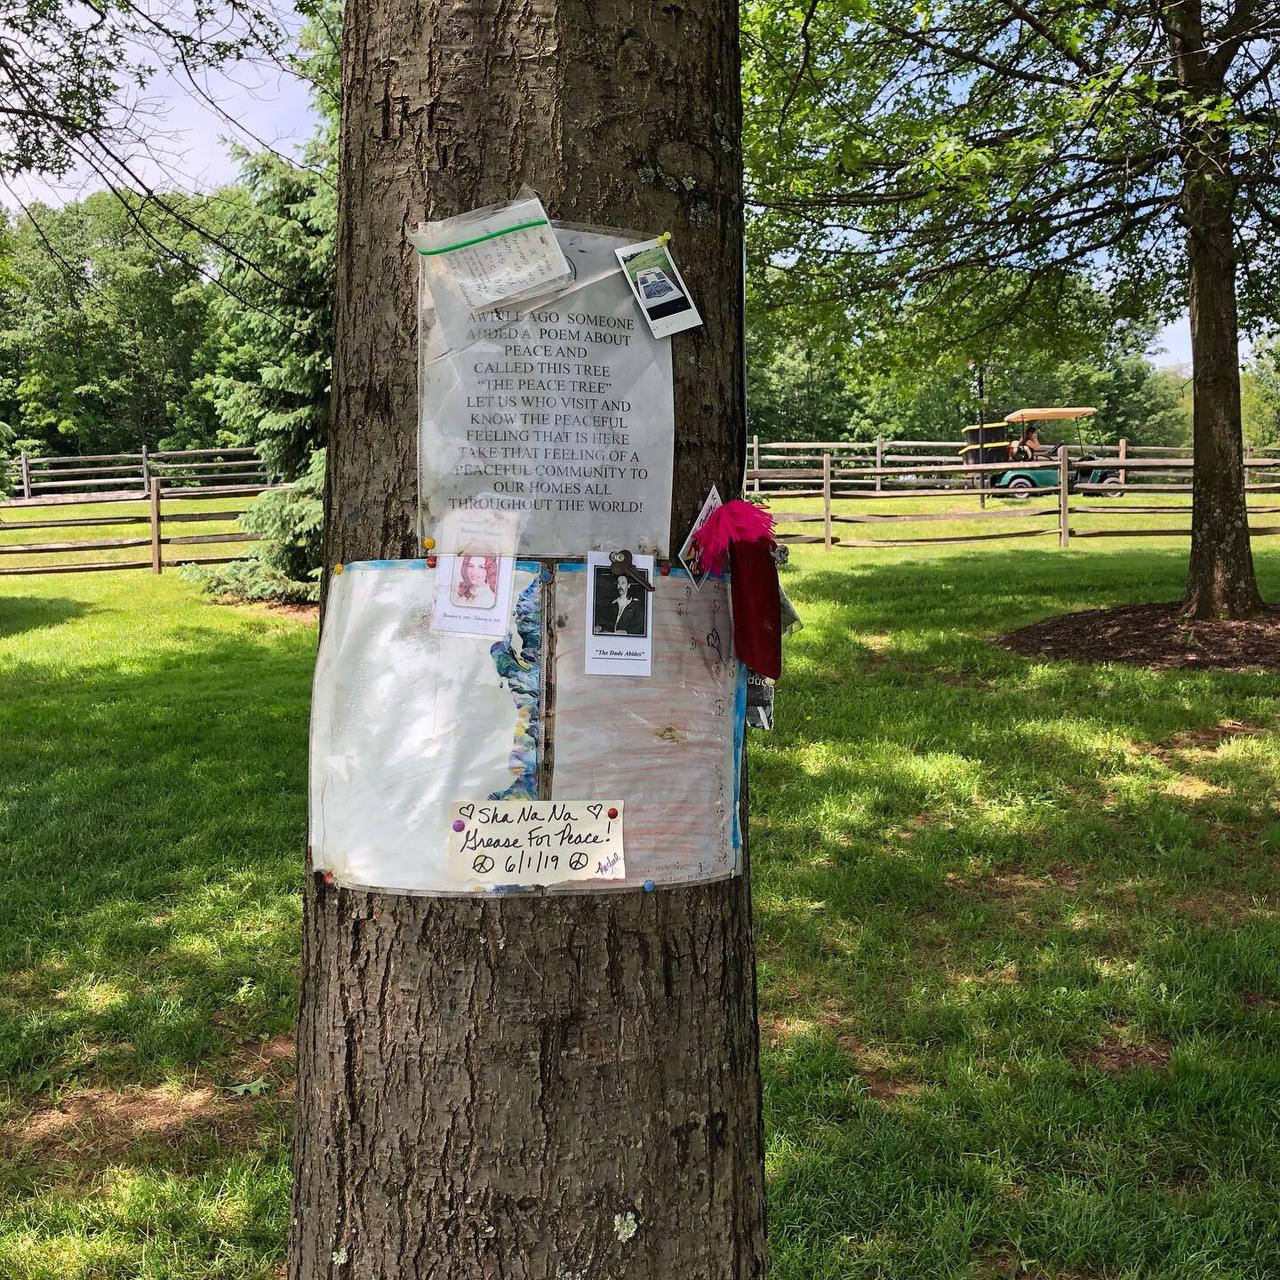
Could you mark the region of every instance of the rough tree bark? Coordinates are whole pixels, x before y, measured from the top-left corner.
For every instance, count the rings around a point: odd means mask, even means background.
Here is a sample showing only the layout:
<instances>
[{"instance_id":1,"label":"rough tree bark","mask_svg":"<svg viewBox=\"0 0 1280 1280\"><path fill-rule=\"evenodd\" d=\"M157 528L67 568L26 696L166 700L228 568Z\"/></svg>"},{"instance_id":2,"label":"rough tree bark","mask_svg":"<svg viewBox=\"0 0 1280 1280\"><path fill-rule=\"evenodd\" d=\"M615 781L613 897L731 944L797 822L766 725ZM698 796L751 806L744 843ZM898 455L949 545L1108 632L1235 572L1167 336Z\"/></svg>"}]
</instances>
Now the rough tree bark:
<instances>
[{"instance_id":1,"label":"rough tree bark","mask_svg":"<svg viewBox=\"0 0 1280 1280\"><path fill-rule=\"evenodd\" d=\"M480 900L400 897L336 889L312 873L306 886L293 1217L288 1269L291 1280L713 1280L762 1276L764 1267L762 1146L749 893L746 879L650 894ZM638 0L349 0L345 32L333 419L328 452L327 561L415 555L415 262L404 238L414 223L506 197L527 180L556 217L653 232L669 229L706 326L674 340L677 432L672 545L687 530L710 483L737 492L743 446L739 56L735 0L656 4Z\"/></svg>"},{"instance_id":2,"label":"rough tree bark","mask_svg":"<svg viewBox=\"0 0 1280 1280\"><path fill-rule=\"evenodd\" d=\"M1172 7L1174 64L1196 110L1184 115L1181 125L1184 183L1182 209L1187 228L1193 381L1193 501L1191 554L1183 614L1195 618L1244 618L1262 609L1253 563L1246 502L1238 344L1234 202L1230 138L1207 112L1224 89L1223 69L1214 65L1214 46L1206 38L1200 0L1182 0Z\"/></svg>"}]
</instances>

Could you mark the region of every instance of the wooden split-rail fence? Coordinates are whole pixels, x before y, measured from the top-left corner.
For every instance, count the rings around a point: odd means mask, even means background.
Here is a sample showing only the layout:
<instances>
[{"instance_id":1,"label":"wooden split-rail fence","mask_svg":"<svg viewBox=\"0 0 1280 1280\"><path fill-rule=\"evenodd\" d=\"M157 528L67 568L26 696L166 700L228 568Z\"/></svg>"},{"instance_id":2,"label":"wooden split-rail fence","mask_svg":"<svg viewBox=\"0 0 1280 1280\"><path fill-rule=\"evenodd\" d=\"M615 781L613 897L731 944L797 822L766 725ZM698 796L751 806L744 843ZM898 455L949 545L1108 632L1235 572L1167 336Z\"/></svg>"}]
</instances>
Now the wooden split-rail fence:
<instances>
[{"instance_id":1,"label":"wooden split-rail fence","mask_svg":"<svg viewBox=\"0 0 1280 1280\"><path fill-rule=\"evenodd\" d=\"M23 452L6 463L7 483L4 488L18 500L52 499L69 494L79 495L128 493L144 498L149 495L153 478L164 487L188 487L266 484L268 480L265 464L253 448L236 447L149 452L145 446L139 452L66 457L36 456Z\"/></svg>"},{"instance_id":2,"label":"wooden split-rail fence","mask_svg":"<svg viewBox=\"0 0 1280 1280\"><path fill-rule=\"evenodd\" d=\"M76 573L143 569L159 575L164 569L191 564L221 564L245 558L246 550L227 552L230 545L256 542L260 535L236 529L186 533L194 524L238 522L249 500L266 491L290 486L259 483L244 485L201 485L166 488L160 476L150 477L145 511L117 514L59 515L59 510L73 502L90 505L95 514L111 504L139 503L138 493L64 496L59 502L6 502L0 518L0 534L18 530L23 540L16 542L0 541L0 576ZM39 539L37 531L111 527L113 531L127 526L144 527L125 536L76 540L25 541L27 535ZM67 555L108 552L113 556L136 550L138 557L66 560ZM33 562L14 565L4 563L11 557ZM213 555L203 554L205 548L216 551Z\"/></svg>"},{"instance_id":3,"label":"wooden split-rail fence","mask_svg":"<svg viewBox=\"0 0 1280 1280\"><path fill-rule=\"evenodd\" d=\"M771 510L782 542L853 548L981 543L1018 538L1055 537L1062 548L1079 538L1189 536L1190 527L1127 523L1149 516L1189 518L1193 462L1190 448L1133 447L1126 442L1084 450L1070 445L1032 464L966 462L956 441L762 442L755 435L749 439L745 487L749 495L759 495ZM1280 535L1280 524L1254 523L1252 518L1280 514L1280 506L1265 495L1280 495L1280 449L1251 450L1244 459L1252 536ZM857 537L856 526L909 525L943 522L955 527L986 521L1025 521L1029 527L991 531L952 527L939 536ZM1018 470L1048 473L1049 483L1021 491L995 487L1005 473ZM795 510L786 505L793 499L819 499L818 508ZM787 525L821 525L821 533L788 531ZM912 503L913 510L892 510L895 500ZM1102 527L1087 517L1105 516L1115 523ZM1105 482L1091 482L1087 476L1105 471Z\"/></svg>"}]
</instances>

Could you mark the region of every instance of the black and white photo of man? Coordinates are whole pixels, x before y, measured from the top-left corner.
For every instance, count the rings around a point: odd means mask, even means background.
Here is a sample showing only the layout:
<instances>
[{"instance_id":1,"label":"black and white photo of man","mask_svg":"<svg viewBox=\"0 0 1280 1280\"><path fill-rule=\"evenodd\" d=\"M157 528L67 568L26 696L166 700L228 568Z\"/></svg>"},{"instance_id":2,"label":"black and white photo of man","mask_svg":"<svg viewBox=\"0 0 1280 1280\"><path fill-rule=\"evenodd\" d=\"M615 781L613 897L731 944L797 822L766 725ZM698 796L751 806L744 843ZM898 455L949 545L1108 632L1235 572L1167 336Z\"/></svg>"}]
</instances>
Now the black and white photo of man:
<instances>
[{"instance_id":1,"label":"black and white photo of man","mask_svg":"<svg viewBox=\"0 0 1280 1280\"><path fill-rule=\"evenodd\" d=\"M597 566L594 570L595 580L593 634L643 637L648 635L648 601L651 594L625 576L615 575L610 568ZM647 572L639 570L647 578Z\"/></svg>"}]
</instances>

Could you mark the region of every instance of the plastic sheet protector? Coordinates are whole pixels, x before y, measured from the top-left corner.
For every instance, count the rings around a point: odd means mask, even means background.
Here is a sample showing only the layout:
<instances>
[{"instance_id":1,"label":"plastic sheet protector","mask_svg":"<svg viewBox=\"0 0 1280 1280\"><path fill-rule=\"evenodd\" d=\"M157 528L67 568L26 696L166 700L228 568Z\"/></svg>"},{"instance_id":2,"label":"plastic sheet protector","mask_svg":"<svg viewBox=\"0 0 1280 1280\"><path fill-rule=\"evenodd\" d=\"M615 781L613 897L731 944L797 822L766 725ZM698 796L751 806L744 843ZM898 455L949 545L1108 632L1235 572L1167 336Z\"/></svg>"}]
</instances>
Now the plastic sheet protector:
<instances>
[{"instance_id":1,"label":"plastic sheet protector","mask_svg":"<svg viewBox=\"0 0 1280 1280\"><path fill-rule=\"evenodd\" d=\"M605 892L715 879L738 873L737 796L746 702L743 670L732 654L727 587L714 579L697 592L681 570L657 578L652 611L656 645L650 677L588 677L584 671L586 574L581 563L560 564L543 575L535 562L517 561L508 632L501 639L434 632L432 625L436 570L423 561L373 561L349 565L332 577L315 677L310 746L310 843L313 868L349 886L410 893ZM544 872L472 875L450 848L466 838L472 807L500 800L522 832L520 800L561 801L616 808L622 828L618 867L604 875L555 882Z\"/></svg>"},{"instance_id":2,"label":"plastic sheet protector","mask_svg":"<svg viewBox=\"0 0 1280 1280\"><path fill-rule=\"evenodd\" d=\"M452 802L470 799L536 797L539 743L541 600L537 566L516 566L510 631L503 640L433 632L431 618L436 573L423 562L360 562L332 577L314 683L311 729L310 840L315 869L331 871L343 883L374 888L451 892L457 887L449 872L446 839Z\"/></svg>"},{"instance_id":3,"label":"plastic sheet protector","mask_svg":"<svg viewBox=\"0 0 1280 1280\"><path fill-rule=\"evenodd\" d=\"M555 236L571 269L573 283L532 310L470 313L433 294L425 270L420 288L419 470L420 530L442 553L471 552L548 557L579 556L605 538L638 554L668 554L674 433L671 344L652 336L614 255L626 238L556 227ZM485 545L482 519L492 518L490 545Z\"/></svg>"},{"instance_id":4,"label":"plastic sheet protector","mask_svg":"<svg viewBox=\"0 0 1280 1280\"><path fill-rule=\"evenodd\" d=\"M739 869L735 839L736 725L745 712L745 682L739 696L739 664L733 656L727 586L719 579L696 591L684 571L656 578L653 605L652 675L601 677L584 673L586 575L581 566L559 565L555 576L554 745L553 797L570 800L609 795L626 802L626 881L629 885L686 883L727 877Z\"/></svg>"}]
</instances>

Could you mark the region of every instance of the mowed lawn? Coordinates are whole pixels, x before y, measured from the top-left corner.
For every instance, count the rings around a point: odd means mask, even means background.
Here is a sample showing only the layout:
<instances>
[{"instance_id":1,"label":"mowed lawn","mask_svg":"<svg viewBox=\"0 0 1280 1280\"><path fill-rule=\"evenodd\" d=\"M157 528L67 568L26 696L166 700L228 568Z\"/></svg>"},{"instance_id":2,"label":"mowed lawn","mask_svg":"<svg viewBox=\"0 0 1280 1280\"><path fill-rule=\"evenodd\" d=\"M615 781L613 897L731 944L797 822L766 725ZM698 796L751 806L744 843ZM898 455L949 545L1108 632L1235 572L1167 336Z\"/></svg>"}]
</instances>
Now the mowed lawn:
<instances>
[{"instance_id":1,"label":"mowed lawn","mask_svg":"<svg viewBox=\"0 0 1280 1280\"><path fill-rule=\"evenodd\" d=\"M1057 611L1177 595L1186 546L1104 540L1064 553L1039 540L928 552L797 549L784 578L806 624L790 641L775 733L750 737L753 850L766 1094L772 1273L776 1280L1276 1277L1280 1269L1280 681L1265 674L1183 674L1021 659L990 644L992 634ZM315 628L274 614L206 605L178 578L138 572L0 579L0 1082L0 1275L7 1280L269 1280L280 1266L288 1217L288 1134L305 798L305 734ZM1280 599L1280 551L1258 544L1267 593Z\"/></svg>"}]
</instances>

